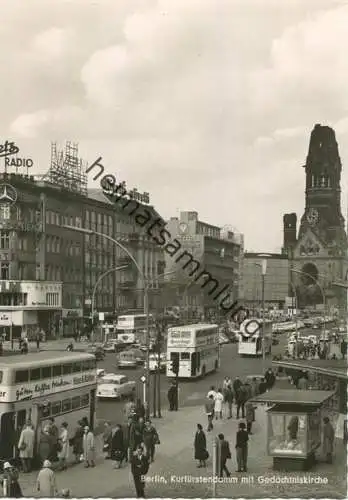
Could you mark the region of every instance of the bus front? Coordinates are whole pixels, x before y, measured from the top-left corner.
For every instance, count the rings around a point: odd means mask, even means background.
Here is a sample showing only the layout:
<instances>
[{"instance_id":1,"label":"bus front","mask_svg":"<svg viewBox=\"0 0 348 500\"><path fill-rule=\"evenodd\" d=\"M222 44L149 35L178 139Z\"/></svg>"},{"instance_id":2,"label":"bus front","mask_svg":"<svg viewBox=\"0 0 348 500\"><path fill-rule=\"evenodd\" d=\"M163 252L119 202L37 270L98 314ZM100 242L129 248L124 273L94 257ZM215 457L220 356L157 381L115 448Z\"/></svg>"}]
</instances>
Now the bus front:
<instances>
[{"instance_id":1,"label":"bus front","mask_svg":"<svg viewBox=\"0 0 348 500\"><path fill-rule=\"evenodd\" d=\"M191 329L184 330L177 328L168 328L167 347L167 356L166 375L169 377L173 377L177 376L183 378L187 378L192 376L191 364L192 362L192 354L194 351L194 335ZM177 374L173 370L177 362L179 369Z\"/></svg>"}]
</instances>

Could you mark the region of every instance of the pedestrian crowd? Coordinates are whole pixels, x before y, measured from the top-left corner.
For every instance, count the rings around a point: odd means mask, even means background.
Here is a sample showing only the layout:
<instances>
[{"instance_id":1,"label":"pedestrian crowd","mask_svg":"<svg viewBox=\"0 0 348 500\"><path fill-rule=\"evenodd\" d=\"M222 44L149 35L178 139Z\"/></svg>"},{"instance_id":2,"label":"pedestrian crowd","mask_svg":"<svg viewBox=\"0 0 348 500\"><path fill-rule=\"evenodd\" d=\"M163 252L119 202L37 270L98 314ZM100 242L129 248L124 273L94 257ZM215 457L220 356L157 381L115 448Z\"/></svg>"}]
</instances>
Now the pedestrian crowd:
<instances>
[{"instance_id":1,"label":"pedestrian crowd","mask_svg":"<svg viewBox=\"0 0 348 500\"><path fill-rule=\"evenodd\" d=\"M228 419L234 419L234 414L233 407L235 407L235 418L246 420L239 423L236 435L236 441L235 446L236 452L237 472L247 472L248 445L249 437L252 433L252 426L255 419L255 407L251 400L258 395L264 393L272 388L276 379L272 369L268 369L265 374L261 379L254 377L250 380L242 381L238 376L232 381L230 377L225 377L221 388L216 389L213 385L208 392L205 407L205 411L207 418L207 432L211 432L214 427L214 420L222 420L224 416ZM206 438L201 424L198 424L194 442L195 458L199 462L198 467L205 467L208 454L206 447ZM230 473L226 465L227 460L232 457L228 441L223 434L218 435L220 450L220 467L219 474L221 478L224 472L228 477Z\"/></svg>"},{"instance_id":2,"label":"pedestrian crowd","mask_svg":"<svg viewBox=\"0 0 348 500\"><path fill-rule=\"evenodd\" d=\"M154 462L156 445L160 444L159 434L149 418L146 418L146 409L139 399L136 401L131 397L125 405L124 411L127 424L123 427L120 423L113 427L106 421L103 436L103 449L106 455L106 459L113 461L115 469L120 469L123 464L129 463L133 477L137 498L144 497L144 492L145 486L144 477L147 473L151 463Z\"/></svg>"},{"instance_id":3,"label":"pedestrian crowd","mask_svg":"<svg viewBox=\"0 0 348 500\"><path fill-rule=\"evenodd\" d=\"M94 457L95 449L93 432L89 425L87 417L83 417L77 424L73 437L69 439L68 424L64 421L58 429L53 417L44 422L39 432L38 455L41 468L36 481L36 488L40 497L52 497L58 494L55 474L56 470L65 471L68 467L68 462L71 447L77 463L84 462L86 468L95 465ZM19 481L20 473L27 474L33 470L34 462L34 452L36 431L31 421L27 420L21 430L17 446L19 458L19 467L7 461L3 466L3 471L2 483L4 496L17 498L23 496ZM66 488L61 491L61 496L66 497L71 494Z\"/></svg>"}]
</instances>

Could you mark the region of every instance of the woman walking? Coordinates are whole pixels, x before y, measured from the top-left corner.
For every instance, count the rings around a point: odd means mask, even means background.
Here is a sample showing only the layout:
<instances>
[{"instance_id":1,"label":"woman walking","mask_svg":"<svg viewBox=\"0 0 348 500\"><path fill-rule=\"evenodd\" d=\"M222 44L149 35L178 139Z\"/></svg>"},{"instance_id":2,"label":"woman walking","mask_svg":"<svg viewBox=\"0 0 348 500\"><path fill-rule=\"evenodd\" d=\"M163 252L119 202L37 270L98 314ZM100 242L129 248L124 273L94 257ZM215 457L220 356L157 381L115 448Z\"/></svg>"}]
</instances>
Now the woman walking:
<instances>
[{"instance_id":1,"label":"woman walking","mask_svg":"<svg viewBox=\"0 0 348 500\"><path fill-rule=\"evenodd\" d=\"M219 416L221 420L222 418L222 410L224 399L224 397L222 393L222 390L223 389L219 388L216 394L215 398L215 402L214 411L216 420L217 420Z\"/></svg>"},{"instance_id":2,"label":"woman walking","mask_svg":"<svg viewBox=\"0 0 348 500\"><path fill-rule=\"evenodd\" d=\"M68 428L68 424L65 422L63 422L61 428L61 432L59 436L58 447L59 452L58 450L59 465L61 470L66 470L67 468L67 461L69 454L69 449Z\"/></svg>"},{"instance_id":3,"label":"woman walking","mask_svg":"<svg viewBox=\"0 0 348 500\"><path fill-rule=\"evenodd\" d=\"M92 432L88 426L87 425L84 429L83 444L83 452L85 464L85 468L91 467L95 467L95 451L94 436Z\"/></svg>"},{"instance_id":4,"label":"woman walking","mask_svg":"<svg viewBox=\"0 0 348 500\"><path fill-rule=\"evenodd\" d=\"M199 461L197 468L206 467L206 461L209 455L206 449L206 437L201 424L197 424L197 430L195 435L194 444L194 459Z\"/></svg>"}]
</instances>

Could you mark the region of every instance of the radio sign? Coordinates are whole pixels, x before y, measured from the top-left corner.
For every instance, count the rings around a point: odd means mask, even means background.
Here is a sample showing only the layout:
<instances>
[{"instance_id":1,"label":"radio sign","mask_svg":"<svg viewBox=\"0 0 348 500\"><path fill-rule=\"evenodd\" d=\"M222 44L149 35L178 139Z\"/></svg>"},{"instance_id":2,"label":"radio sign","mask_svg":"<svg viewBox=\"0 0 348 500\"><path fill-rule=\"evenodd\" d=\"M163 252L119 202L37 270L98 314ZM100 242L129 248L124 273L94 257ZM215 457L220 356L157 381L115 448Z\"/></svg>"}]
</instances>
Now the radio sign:
<instances>
[{"instance_id":1,"label":"radio sign","mask_svg":"<svg viewBox=\"0 0 348 500\"><path fill-rule=\"evenodd\" d=\"M19 147L15 143L14 141L10 141L6 140L3 144L0 145L0 157L5 157L5 167L13 167L18 168L22 167L27 168L31 168L33 165L33 160L30 158L13 158L13 156L18 154L20 151Z\"/></svg>"}]
</instances>

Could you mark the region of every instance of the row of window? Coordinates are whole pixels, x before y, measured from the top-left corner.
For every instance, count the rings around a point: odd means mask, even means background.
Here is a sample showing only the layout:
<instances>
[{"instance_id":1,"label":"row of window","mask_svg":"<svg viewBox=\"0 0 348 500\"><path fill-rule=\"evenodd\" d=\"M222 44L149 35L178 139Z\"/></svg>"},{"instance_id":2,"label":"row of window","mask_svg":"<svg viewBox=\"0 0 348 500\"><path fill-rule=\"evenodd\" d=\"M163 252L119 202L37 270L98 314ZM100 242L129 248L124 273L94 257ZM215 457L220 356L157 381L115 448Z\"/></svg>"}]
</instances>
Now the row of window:
<instances>
[{"instance_id":1,"label":"row of window","mask_svg":"<svg viewBox=\"0 0 348 500\"><path fill-rule=\"evenodd\" d=\"M46 210L46 223L48 224L60 226L61 225L66 225L78 227L82 227L82 221L81 217L77 216L72 216L60 214L56 212L50 210Z\"/></svg>"},{"instance_id":2,"label":"row of window","mask_svg":"<svg viewBox=\"0 0 348 500\"><path fill-rule=\"evenodd\" d=\"M27 304L28 294L26 293L0 293L0 306L26 306Z\"/></svg>"},{"instance_id":3,"label":"row of window","mask_svg":"<svg viewBox=\"0 0 348 500\"><path fill-rule=\"evenodd\" d=\"M51 378L60 377L64 375L70 375L72 374L90 370L96 370L96 361L93 359L80 362L67 363L63 364L59 364L51 366L45 366L37 368L18 370L16 370L15 375L15 382L16 384L28 382L35 382ZM3 375L1 371L1 381L2 379Z\"/></svg>"},{"instance_id":4,"label":"row of window","mask_svg":"<svg viewBox=\"0 0 348 500\"><path fill-rule=\"evenodd\" d=\"M41 407L41 414L42 418L46 419L52 416L53 417L58 416L58 415L82 408L88 407L90 402L90 394L88 393L81 396L76 396L72 398L68 398L61 401L52 402L54 403L49 402Z\"/></svg>"}]
</instances>

